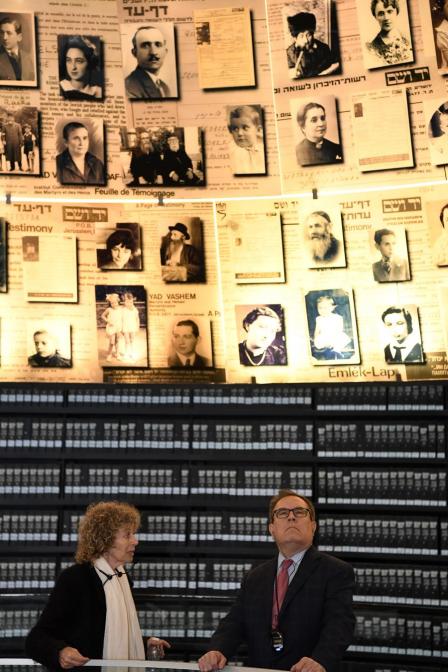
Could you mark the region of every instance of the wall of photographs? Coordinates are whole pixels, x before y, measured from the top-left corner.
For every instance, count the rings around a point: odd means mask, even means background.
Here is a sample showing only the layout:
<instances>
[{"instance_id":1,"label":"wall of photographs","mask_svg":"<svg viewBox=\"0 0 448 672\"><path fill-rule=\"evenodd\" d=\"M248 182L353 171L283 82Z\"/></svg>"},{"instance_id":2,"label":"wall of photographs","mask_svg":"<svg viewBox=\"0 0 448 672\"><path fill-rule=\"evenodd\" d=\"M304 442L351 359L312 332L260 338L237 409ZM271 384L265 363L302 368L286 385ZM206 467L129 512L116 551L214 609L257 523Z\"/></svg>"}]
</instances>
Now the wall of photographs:
<instances>
[{"instance_id":1,"label":"wall of photographs","mask_svg":"<svg viewBox=\"0 0 448 672\"><path fill-rule=\"evenodd\" d=\"M0 250L0 380L162 382L190 380L241 382L396 380L443 378L448 375L446 306L448 251L446 183L448 98L446 83L448 21L442 1L371 3L349 0L298 0L289 3L255 0L248 6L223 6L218 0L160 4L151 1L99 0L68 7L63 2L23 1L13 13L0 6L0 192L3 196Z\"/></svg>"}]
</instances>

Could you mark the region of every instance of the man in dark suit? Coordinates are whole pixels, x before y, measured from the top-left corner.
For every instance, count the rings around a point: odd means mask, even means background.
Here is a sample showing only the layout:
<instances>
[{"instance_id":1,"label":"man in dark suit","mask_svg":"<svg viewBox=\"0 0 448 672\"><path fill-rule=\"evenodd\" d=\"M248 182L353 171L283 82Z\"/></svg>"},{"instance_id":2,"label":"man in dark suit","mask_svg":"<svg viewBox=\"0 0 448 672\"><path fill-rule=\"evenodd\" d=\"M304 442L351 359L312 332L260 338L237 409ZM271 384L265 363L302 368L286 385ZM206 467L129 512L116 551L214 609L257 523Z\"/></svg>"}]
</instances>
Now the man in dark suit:
<instances>
[{"instance_id":1,"label":"man in dark suit","mask_svg":"<svg viewBox=\"0 0 448 672\"><path fill-rule=\"evenodd\" d=\"M128 98L138 100L171 98L171 92L167 84L157 76L163 65L168 50L164 36L158 28L151 26L143 26L138 29L132 39L133 44L132 53L137 60L137 67L125 78L125 87Z\"/></svg>"},{"instance_id":2,"label":"man in dark suit","mask_svg":"<svg viewBox=\"0 0 448 672\"><path fill-rule=\"evenodd\" d=\"M162 269L162 278L164 282L205 282L205 269L203 253L193 245L187 242L191 237L187 227L184 223L179 222L168 227L169 231L162 239L160 250L160 257Z\"/></svg>"},{"instance_id":3,"label":"man in dark suit","mask_svg":"<svg viewBox=\"0 0 448 672\"><path fill-rule=\"evenodd\" d=\"M174 326L171 339L173 350L173 354L168 357L168 366L171 368L186 368L203 369L211 367L211 361L203 356L199 355L196 351L197 346L200 338L198 325L191 319L181 320Z\"/></svg>"},{"instance_id":4,"label":"man in dark suit","mask_svg":"<svg viewBox=\"0 0 448 672\"><path fill-rule=\"evenodd\" d=\"M6 16L0 20L0 80L9 81L26 81L35 80L35 71L33 62L29 55L22 49L22 28L20 23L16 20Z\"/></svg>"},{"instance_id":5,"label":"man in dark suit","mask_svg":"<svg viewBox=\"0 0 448 672\"><path fill-rule=\"evenodd\" d=\"M344 653L352 640L355 621L352 609L352 595L354 584L354 573L350 565L317 550L312 544L316 526L314 506L309 499L289 490L282 490L270 501L269 530L277 545L279 552L277 557L262 564L249 572L243 581L236 601L227 615L220 623L210 642L209 651L199 659L199 671L206 672L223 668L242 642L248 644L248 666L287 670L294 672L335 672Z\"/></svg>"}]
</instances>

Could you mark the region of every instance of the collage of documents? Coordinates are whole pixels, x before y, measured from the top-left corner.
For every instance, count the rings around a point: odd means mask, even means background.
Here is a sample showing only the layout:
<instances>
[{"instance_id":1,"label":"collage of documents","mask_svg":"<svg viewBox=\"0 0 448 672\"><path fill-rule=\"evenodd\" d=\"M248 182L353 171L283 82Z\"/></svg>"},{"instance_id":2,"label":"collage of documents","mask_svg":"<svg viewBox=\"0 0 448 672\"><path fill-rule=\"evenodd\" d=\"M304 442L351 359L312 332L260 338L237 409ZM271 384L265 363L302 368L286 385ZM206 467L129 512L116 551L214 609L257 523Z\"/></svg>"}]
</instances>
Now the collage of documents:
<instances>
[{"instance_id":1,"label":"collage of documents","mask_svg":"<svg viewBox=\"0 0 448 672\"><path fill-rule=\"evenodd\" d=\"M363 192L352 198L249 199L157 204L131 203L120 204L16 203L4 206L0 229L0 380L18 381L117 382L349 382L441 379L448 377L448 201L445 187L428 186L411 192L399 189L382 194Z\"/></svg>"},{"instance_id":2,"label":"collage of documents","mask_svg":"<svg viewBox=\"0 0 448 672\"><path fill-rule=\"evenodd\" d=\"M228 5L219 0L181 0L162 5L150 0L83 0L69 7L61 0L23 0L16 12L0 6L0 197L6 201L0 212L0 380L90 382L257 382L415 380L448 377L448 199L446 195L448 152L448 4L442 0L368 0L254 0L249 4Z\"/></svg>"},{"instance_id":3,"label":"collage of documents","mask_svg":"<svg viewBox=\"0 0 448 672\"><path fill-rule=\"evenodd\" d=\"M252 0L249 4L229 5L220 0L187 0L161 5L153 0L84 0L70 7L61 0L23 0L16 12L0 6L0 170L3 194L43 196L183 198L294 194L318 190L445 179L448 162L448 5L442 0Z\"/></svg>"}]
</instances>

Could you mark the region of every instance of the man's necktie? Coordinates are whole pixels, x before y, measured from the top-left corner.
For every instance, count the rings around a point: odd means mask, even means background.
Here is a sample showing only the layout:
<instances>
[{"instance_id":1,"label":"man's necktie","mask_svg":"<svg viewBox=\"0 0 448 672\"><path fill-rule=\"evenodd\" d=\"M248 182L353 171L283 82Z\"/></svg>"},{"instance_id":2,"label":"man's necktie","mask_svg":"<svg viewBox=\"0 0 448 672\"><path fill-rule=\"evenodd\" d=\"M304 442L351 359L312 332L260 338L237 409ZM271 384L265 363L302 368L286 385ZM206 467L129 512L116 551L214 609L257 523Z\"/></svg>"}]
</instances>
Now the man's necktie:
<instances>
[{"instance_id":1,"label":"man's necktie","mask_svg":"<svg viewBox=\"0 0 448 672\"><path fill-rule=\"evenodd\" d=\"M383 262L383 267L386 273L389 274L390 274L391 270L391 264L388 262Z\"/></svg>"},{"instance_id":2,"label":"man's necktie","mask_svg":"<svg viewBox=\"0 0 448 672\"><path fill-rule=\"evenodd\" d=\"M402 350L404 349L403 345L402 347L399 347L395 346L395 354L394 361L397 362L402 362Z\"/></svg>"},{"instance_id":3,"label":"man's necktie","mask_svg":"<svg viewBox=\"0 0 448 672\"><path fill-rule=\"evenodd\" d=\"M161 99L165 97L164 83L161 79L157 79L156 81L156 85L159 91Z\"/></svg>"},{"instance_id":4,"label":"man's necktie","mask_svg":"<svg viewBox=\"0 0 448 672\"><path fill-rule=\"evenodd\" d=\"M289 584L289 578L288 569L294 562L290 559L284 559L280 567L280 570L277 575L274 587L273 603L272 608L272 628L277 630L279 613Z\"/></svg>"},{"instance_id":5,"label":"man's necktie","mask_svg":"<svg viewBox=\"0 0 448 672\"><path fill-rule=\"evenodd\" d=\"M191 362L189 358L187 358L185 362L185 367L189 367L191 366Z\"/></svg>"}]
</instances>

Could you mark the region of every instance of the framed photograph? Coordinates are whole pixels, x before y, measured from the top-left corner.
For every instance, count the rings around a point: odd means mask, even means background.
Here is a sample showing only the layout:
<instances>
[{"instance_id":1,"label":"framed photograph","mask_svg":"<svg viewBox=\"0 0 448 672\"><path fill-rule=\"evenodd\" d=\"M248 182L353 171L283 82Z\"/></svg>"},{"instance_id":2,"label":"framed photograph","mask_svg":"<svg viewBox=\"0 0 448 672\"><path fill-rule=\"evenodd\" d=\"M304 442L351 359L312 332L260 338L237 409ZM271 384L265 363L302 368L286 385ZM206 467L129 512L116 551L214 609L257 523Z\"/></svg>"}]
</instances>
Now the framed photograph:
<instances>
[{"instance_id":1,"label":"framed photograph","mask_svg":"<svg viewBox=\"0 0 448 672\"><path fill-rule=\"evenodd\" d=\"M175 99L179 97L178 86L175 29L173 24L169 22L148 22L144 24L121 24L121 30L123 69L126 94L130 100L152 100Z\"/></svg>"},{"instance_id":2,"label":"framed photograph","mask_svg":"<svg viewBox=\"0 0 448 672\"><path fill-rule=\"evenodd\" d=\"M448 266L448 200L441 200L439 201L428 201L426 204L426 217L429 233L434 263L438 267Z\"/></svg>"},{"instance_id":3,"label":"framed photograph","mask_svg":"<svg viewBox=\"0 0 448 672\"><path fill-rule=\"evenodd\" d=\"M396 305L389 306L381 313L381 334L385 361L389 364L401 364L424 363L424 357L418 315L418 310L416 305Z\"/></svg>"},{"instance_id":4,"label":"framed photograph","mask_svg":"<svg viewBox=\"0 0 448 672\"><path fill-rule=\"evenodd\" d=\"M104 69L102 41L99 36L83 35L58 35L59 86L62 97L69 100L101 101L104 97Z\"/></svg>"},{"instance_id":5,"label":"framed photograph","mask_svg":"<svg viewBox=\"0 0 448 672\"><path fill-rule=\"evenodd\" d=\"M77 254L76 236L69 234L31 234L22 236L22 254L23 284L25 297L28 302L71 303L76 303L78 299Z\"/></svg>"},{"instance_id":6,"label":"framed photograph","mask_svg":"<svg viewBox=\"0 0 448 672\"><path fill-rule=\"evenodd\" d=\"M426 125L428 144L431 162L435 166L448 164L448 98L433 100L423 100Z\"/></svg>"},{"instance_id":7,"label":"framed photograph","mask_svg":"<svg viewBox=\"0 0 448 672\"><path fill-rule=\"evenodd\" d=\"M40 116L36 107L28 106L17 107L5 106L0 102L0 174L14 174L14 176L36 176L41 175L41 145Z\"/></svg>"},{"instance_id":8,"label":"framed photograph","mask_svg":"<svg viewBox=\"0 0 448 672\"><path fill-rule=\"evenodd\" d=\"M7 224L6 220L2 217L0 217L0 293L7 292L8 260L7 233Z\"/></svg>"},{"instance_id":9,"label":"framed photograph","mask_svg":"<svg viewBox=\"0 0 448 672\"><path fill-rule=\"evenodd\" d=\"M395 66L413 62L414 58L409 20L407 0L375 0L371 2L364 2L358 3L358 17L364 64L366 69L374 69L393 65Z\"/></svg>"},{"instance_id":10,"label":"framed photograph","mask_svg":"<svg viewBox=\"0 0 448 672\"><path fill-rule=\"evenodd\" d=\"M440 74L444 75L448 73L448 4L443 0L434 0L429 2L430 7L433 32L434 44L437 60L437 64Z\"/></svg>"},{"instance_id":11,"label":"framed photograph","mask_svg":"<svg viewBox=\"0 0 448 672\"><path fill-rule=\"evenodd\" d=\"M205 185L205 161L203 137L203 129L198 127L165 127L145 128L139 127L132 133L128 133L126 129L121 128L121 152L122 166L124 179L128 187L140 187L148 185L154 185L176 187L196 187Z\"/></svg>"},{"instance_id":12,"label":"framed photograph","mask_svg":"<svg viewBox=\"0 0 448 672\"><path fill-rule=\"evenodd\" d=\"M311 3L307 0L297 0L293 2L287 3L283 9L283 22L287 68L291 79L295 80L340 73L341 69L340 62L338 30L337 26L335 6L332 0L315 0Z\"/></svg>"},{"instance_id":13,"label":"framed photograph","mask_svg":"<svg viewBox=\"0 0 448 672\"><path fill-rule=\"evenodd\" d=\"M37 87L38 83L36 50L36 43L35 16L33 12L15 12L0 8L0 86L30 88Z\"/></svg>"},{"instance_id":14,"label":"framed photograph","mask_svg":"<svg viewBox=\"0 0 448 672\"><path fill-rule=\"evenodd\" d=\"M237 330L239 340L238 345L239 361L242 366L266 366L287 365L287 356L284 317L284 308L279 304L266 305L260 304L258 305L241 305L235 307L235 311Z\"/></svg>"},{"instance_id":15,"label":"framed photograph","mask_svg":"<svg viewBox=\"0 0 448 672\"><path fill-rule=\"evenodd\" d=\"M299 200L299 221L302 226L303 234L303 246L307 267L311 269L320 268L337 268L346 267L346 262L342 221L341 211L335 200L325 199Z\"/></svg>"},{"instance_id":16,"label":"framed photograph","mask_svg":"<svg viewBox=\"0 0 448 672\"><path fill-rule=\"evenodd\" d=\"M147 327L147 313L146 290L142 285L96 285L95 290L99 364L103 367L148 367Z\"/></svg>"},{"instance_id":17,"label":"framed photograph","mask_svg":"<svg viewBox=\"0 0 448 672\"><path fill-rule=\"evenodd\" d=\"M166 341L168 345L167 356L167 364L169 368L182 369L186 371L194 369L204 369L213 367L212 342L210 325L210 321L204 317L195 315L191 317L182 315L174 317L169 324Z\"/></svg>"},{"instance_id":18,"label":"framed photograph","mask_svg":"<svg viewBox=\"0 0 448 672\"><path fill-rule=\"evenodd\" d=\"M97 223L95 227L97 266L100 270L129 271L139 271L143 269L142 258L141 228L138 223L116 223L114 226L108 223Z\"/></svg>"},{"instance_id":19,"label":"framed photograph","mask_svg":"<svg viewBox=\"0 0 448 672\"><path fill-rule=\"evenodd\" d=\"M316 96L312 98L297 98L290 100L291 119L293 127L293 135L298 140L295 148L297 164L301 166L312 166L316 165L342 163L343 157L340 140L336 100L334 96Z\"/></svg>"},{"instance_id":20,"label":"framed photograph","mask_svg":"<svg viewBox=\"0 0 448 672\"><path fill-rule=\"evenodd\" d=\"M374 280L381 283L386 282L396 282L407 281L411 279L409 264L407 245L406 232L404 226L394 224L393 228L384 227L371 229L369 238L372 256L372 271Z\"/></svg>"},{"instance_id":21,"label":"framed photograph","mask_svg":"<svg viewBox=\"0 0 448 672\"><path fill-rule=\"evenodd\" d=\"M58 121L55 128L56 138L56 174L58 182L62 185L71 185L75 186L90 185L102 186L106 184L106 174L104 162L104 129L102 120L90 118L66 118Z\"/></svg>"},{"instance_id":22,"label":"framed photograph","mask_svg":"<svg viewBox=\"0 0 448 672\"><path fill-rule=\"evenodd\" d=\"M331 289L327 290L315 290L305 293L305 303L311 361L313 365L346 364L359 364L360 360L356 323L352 291L343 289Z\"/></svg>"},{"instance_id":23,"label":"framed photograph","mask_svg":"<svg viewBox=\"0 0 448 672\"><path fill-rule=\"evenodd\" d=\"M160 237L160 259L162 280L166 283L202 283L206 281L202 223L198 217L185 217L180 221L167 225L162 223L159 227Z\"/></svg>"},{"instance_id":24,"label":"framed photograph","mask_svg":"<svg viewBox=\"0 0 448 672\"><path fill-rule=\"evenodd\" d=\"M235 175L266 175L263 110L260 105L226 106L227 125L230 136L228 142L231 172Z\"/></svg>"},{"instance_id":25,"label":"framed photograph","mask_svg":"<svg viewBox=\"0 0 448 672\"><path fill-rule=\"evenodd\" d=\"M33 320L27 323L28 360L28 365L33 368L72 368L71 341L71 326L67 321L59 319L45 319Z\"/></svg>"}]
</instances>

